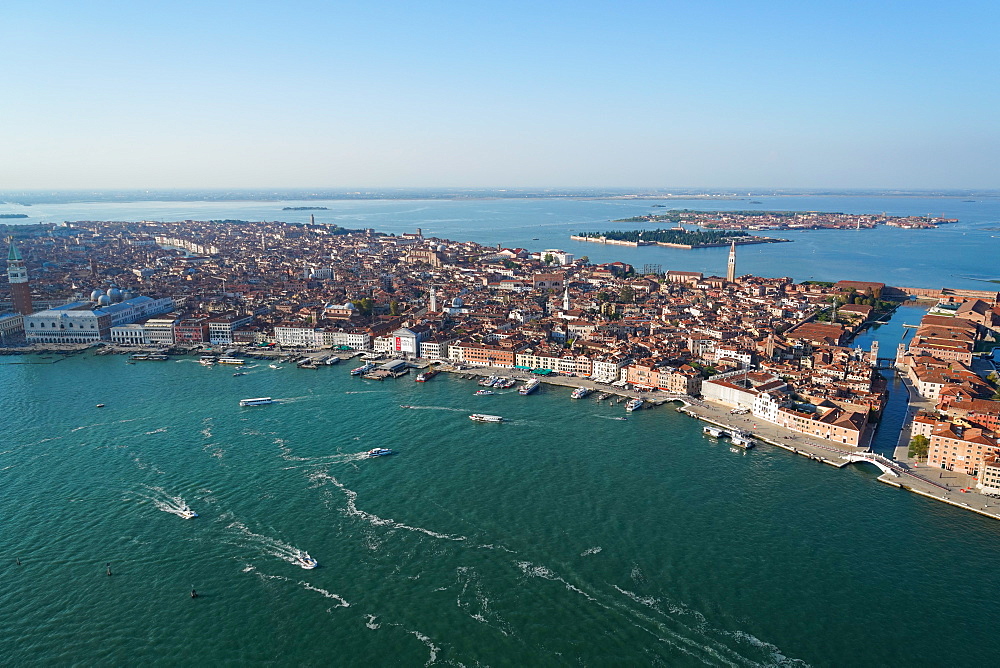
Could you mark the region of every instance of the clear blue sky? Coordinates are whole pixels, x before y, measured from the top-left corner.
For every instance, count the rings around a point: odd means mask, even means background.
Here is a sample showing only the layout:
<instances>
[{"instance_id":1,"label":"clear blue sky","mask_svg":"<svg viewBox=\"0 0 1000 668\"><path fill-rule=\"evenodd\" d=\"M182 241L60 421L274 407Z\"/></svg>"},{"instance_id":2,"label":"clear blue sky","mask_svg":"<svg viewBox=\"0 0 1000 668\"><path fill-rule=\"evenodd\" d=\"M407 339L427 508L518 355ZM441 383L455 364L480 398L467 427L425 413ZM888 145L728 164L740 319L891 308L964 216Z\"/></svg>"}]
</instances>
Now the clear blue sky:
<instances>
[{"instance_id":1,"label":"clear blue sky","mask_svg":"<svg viewBox=\"0 0 1000 668\"><path fill-rule=\"evenodd\" d=\"M1000 2L756 2L748 1L578 2L64 2L8 0L0 4L0 188L337 187L504 186L1000 188Z\"/></svg>"}]
</instances>

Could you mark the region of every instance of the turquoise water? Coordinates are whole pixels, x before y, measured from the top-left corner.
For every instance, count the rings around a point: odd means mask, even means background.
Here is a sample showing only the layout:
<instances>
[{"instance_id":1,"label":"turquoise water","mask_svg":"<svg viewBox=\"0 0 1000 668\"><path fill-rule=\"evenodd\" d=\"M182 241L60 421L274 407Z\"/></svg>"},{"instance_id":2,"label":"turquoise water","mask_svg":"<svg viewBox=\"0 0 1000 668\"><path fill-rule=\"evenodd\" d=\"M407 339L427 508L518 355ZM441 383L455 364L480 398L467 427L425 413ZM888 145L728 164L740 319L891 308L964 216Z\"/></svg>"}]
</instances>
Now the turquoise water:
<instances>
[{"instance_id":1,"label":"turquoise water","mask_svg":"<svg viewBox=\"0 0 1000 668\"><path fill-rule=\"evenodd\" d=\"M0 398L5 412L0 460L1 655L7 665L111 664L444 665L932 665L974 663L998 650L995 554L1000 550L1000 524L875 482L876 469L859 465L841 471L767 446L738 454L700 434L700 424L666 406L615 421L623 407L569 399L569 389L546 387L533 396L474 397L475 383L444 374L425 384L411 377L381 383L348 377L349 363L314 371L258 365L242 377L186 359L128 365L122 357L78 356L66 359L0 358ZM308 550L322 565L309 572L289 562L294 549ZM466 415L483 411L506 416L504 425L471 423ZM279 397L277 405L240 409L238 398ZM163 509L188 502L202 516L189 521ZM358 454L378 445L398 450L391 458L363 459Z\"/></svg>"},{"instance_id":2,"label":"turquoise water","mask_svg":"<svg viewBox=\"0 0 1000 668\"><path fill-rule=\"evenodd\" d=\"M156 202L37 204L31 207L0 203L0 212L28 213L30 219L2 221L9 223L55 222L85 220L158 220L162 221L232 219L308 222L312 213L318 222L397 233L422 228L426 235L541 250L557 247L598 262L622 260L642 269L645 264L660 264L662 268L725 275L728 248L689 250L649 247L631 249L569 240L570 233L650 226L607 222L612 219L665 211L651 205L705 210L750 209L810 210L901 215L943 215L960 219L960 223L930 230L905 230L883 227L872 230L829 230L781 232L773 235L793 239L794 243L745 246L738 250L738 272L768 276L789 275L798 280L874 280L897 286L996 289L997 285L981 281L1000 277L996 261L1000 240L1000 226L1000 198L982 198L969 202L954 198L908 197L761 197L755 205L746 200L620 200L520 199L432 201L189 202ZM282 211L282 206L327 206L329 211Z\"/></svg>"}]
</instances>

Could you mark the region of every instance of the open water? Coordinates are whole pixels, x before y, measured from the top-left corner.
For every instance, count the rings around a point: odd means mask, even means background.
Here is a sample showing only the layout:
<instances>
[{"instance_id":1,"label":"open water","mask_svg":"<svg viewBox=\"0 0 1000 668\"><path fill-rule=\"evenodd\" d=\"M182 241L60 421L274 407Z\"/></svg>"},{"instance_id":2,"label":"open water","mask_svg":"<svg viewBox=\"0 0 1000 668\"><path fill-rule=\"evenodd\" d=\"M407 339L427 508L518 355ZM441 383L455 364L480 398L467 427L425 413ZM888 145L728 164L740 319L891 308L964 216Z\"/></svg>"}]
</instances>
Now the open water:
<instances>
[{"instance_id":1,"label":"open water","mask_svg":"<svg viewBox=\"0 0 1000 668\"><path fill-rule=\"evenodd\" d=\"M349 363L313 371L257 365L238 378L228 368L203 368L193 358L127 365L122 357L0 357L0 654L5 665L614 665L977 665L998 652L1000 523L876 483L877 469L859 464L840 471L768 446L740 453L701 434L700 423L666 406L625 416L623 406L569 398L569 390L545 387L534 396L473 397L477 385L445 374L421 385L408 378L381 383L348 377ZM328 203L358 210L356 224L397 232L423 225L426 233L535 247L570 247L565 215L547 239L538 220L513 225L535 206L547 217L554 207L583 207L597 230L603 225L591 207L615 207L604 219L647 210L645 203L503 201L470 203ZM831 261L809 264L782 254L763 258L758 273L803 275L794 267L809 268L820 278L891 278L909 262L876 243L852 246L838 232L827 233L841 245L836 253L811 240ZM947 240L975 237L969 271L990 277L991 209L985 205L966 223L926 232L890 230L857 233L921 241L946 267L962 265ZM121 205L122 216L108 216L110 205L61 205L66 219L252 217L238 205L168 203L157 215L148 204ZM874 333L888 355L921 309L906 307ZM875 448L890 452L904 408L897 391ZM296 549L308 550L322 565L309 572L291 563ZM909 283L959 285L938 268ZM501 425L471 423L470 412L492 412L510 419ZM239 398L273 395L277 405L240 409ZM391 458L363 459L360 453L377 446L398 450ZM912 212L938 213L965 203L944 200ZM614 258L642 265L634 249L616 249ZM184 502L202 515L190 521L176 514ZM754 248L773 253L806 246L798 243ZM455 220L429 220L455 204ZM839 199L835 210L871 209ZM715 251L662 251L690 258Z\"/></svg>"}]
</instances>

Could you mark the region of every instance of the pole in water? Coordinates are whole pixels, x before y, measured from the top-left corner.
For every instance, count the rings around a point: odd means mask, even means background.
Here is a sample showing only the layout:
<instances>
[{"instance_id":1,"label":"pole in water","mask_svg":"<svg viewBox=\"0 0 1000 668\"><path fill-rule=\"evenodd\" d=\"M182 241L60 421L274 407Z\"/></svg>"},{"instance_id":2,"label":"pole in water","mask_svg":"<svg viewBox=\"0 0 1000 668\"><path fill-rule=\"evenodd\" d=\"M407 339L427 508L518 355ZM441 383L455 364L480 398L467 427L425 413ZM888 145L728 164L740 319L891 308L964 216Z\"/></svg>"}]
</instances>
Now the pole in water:
<instances>
[{"instance_id":1,"label":"pole in water","mask_svg":"<svg viewBox=\"0 0 1000 668\"><path fill-rule=\"evenodd\" d=\"M107 566L107 576L112 576L112 570L111 572L110 562L108 562L106 566Z\"/></svg>"},{"instance_id":2,"label":"pole in water","mask_svg":"<svg viewBox=\"0 0 1000 668\"><path fill-rule=\"evenodd\" d=\"M198 598L199 596L197 592L192 585L191 595L190 593L191 598Z\"/></svg>"},{"instance_id":3,"label":"pole in water","mask_svg":"<svg viewBox=\"0 0 1000 668\"><path fill-rule=\"evenodd\" d=\"M20 566L21 564L21 562L19 558L16 558L16 565Z\"/></svg>"}]
</instances>

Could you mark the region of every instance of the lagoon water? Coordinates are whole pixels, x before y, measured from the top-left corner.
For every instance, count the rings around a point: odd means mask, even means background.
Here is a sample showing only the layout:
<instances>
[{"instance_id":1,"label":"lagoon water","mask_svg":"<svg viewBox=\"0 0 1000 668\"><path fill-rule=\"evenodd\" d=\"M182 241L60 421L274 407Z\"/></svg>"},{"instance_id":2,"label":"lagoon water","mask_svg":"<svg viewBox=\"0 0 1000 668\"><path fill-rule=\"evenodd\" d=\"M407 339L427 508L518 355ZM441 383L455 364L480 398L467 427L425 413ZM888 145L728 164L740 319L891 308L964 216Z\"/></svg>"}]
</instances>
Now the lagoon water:
<instances>
[{"instance_id":1,"label":"lagoon water","mask_svg":"<svg viewBox=\"0 0 1000 668\"><path fill-rule=\"evenodd\" d=\"M879 484L876 470L859 464L840 471L765 445L745 454L702 435L699 423L667 406L624 416L623 406L569 398L569 390L547 386L533 396L474 397L475 383L444 374L425 384L408 377L382 383L349 377L350 363L313 371L256 364L239 378L225 368L205 368L190 358L127 365L124 358L84 355L67 358L9 357L0 359L0 395L5 415L0 459L1 653L8 665L124 664L419 665L937 665L973 662L998 650L995 555L1000 551L1000 523ZM919 320L922 310L908 306L878 335L884 346L899 338L899 322ZM875 448L890 450L902 414L898 399ZM291 563L295 549L308 550L322 565L309 572ZM509 418L501 425L472 423L467 415L484 411ZM238 398L278 397L276 405L241 409ZM360 455L371 447L391 447L398 454L371 460ZM201 515L188 521L175 513L184 502Z\"/></svg>"},{"instance_id":2,"label":"lagoon water","mask_svg":"<svg viewBox=\"0 0 1000 668\"><path fill-rule=\"evenodd\" d=\"M700 424L667 406L624 416L623 406L569 398L569 390L546 386L533 396L475 397L476 384L445 374L423 384L409 377L381 383L349 377L350 363L313 371L256 364L239 378L226 368L204 368L191 357L128 365L122 357L0 357L0 653L6 665L552 665L854 665L863 666L979 663L997 652L1000 523L879 484L876 469L861 464L840 470L767 446L739 453L702 435ZM500 230L498 222L543 202L469 202L457 221L427 219L456 203L434 202L408 220L401 209L418 203L328 203L364 211L353 225L403 232L422 222L426 233L532 247L518 236L539 237L541 247L570 247L561 227L545 239L539 223ZM227 202L200 216L197 205L170 203L162 217L135 203L136 218L183 218L252 216ZM996 221L981 210L976 221L931 231L876 230L898 239L955 239ZM858 340L891 350L922 309L904 306L890 323ZM862 259L840 258L816 277L893 280ZM896 386L875 449L890 452L905 408ZM636 203L556 202L569 207L615 207L614 217L633 213ZM309 572L291 562L296 549L308 550L322 565ZM771 258L759 273L800 275L793 264ZM471 423L470 412L500 413L510 421L500 425ZM277 405L240 409L240 397L278 397ZM365 460L360 454L373 447L392 447L397 455ZM201 515L186 521L175 513L186 502ZM492 206L500 218L464 222ZM798 248L798 243L755 247L762 252ZM620 248L614 258L642 264ZM983 260L976 271L987 277L993 265ZM844 274L853 263L870 274ZM898 257L885 271L903 270Z\"/></svg>"}]
</instances>

